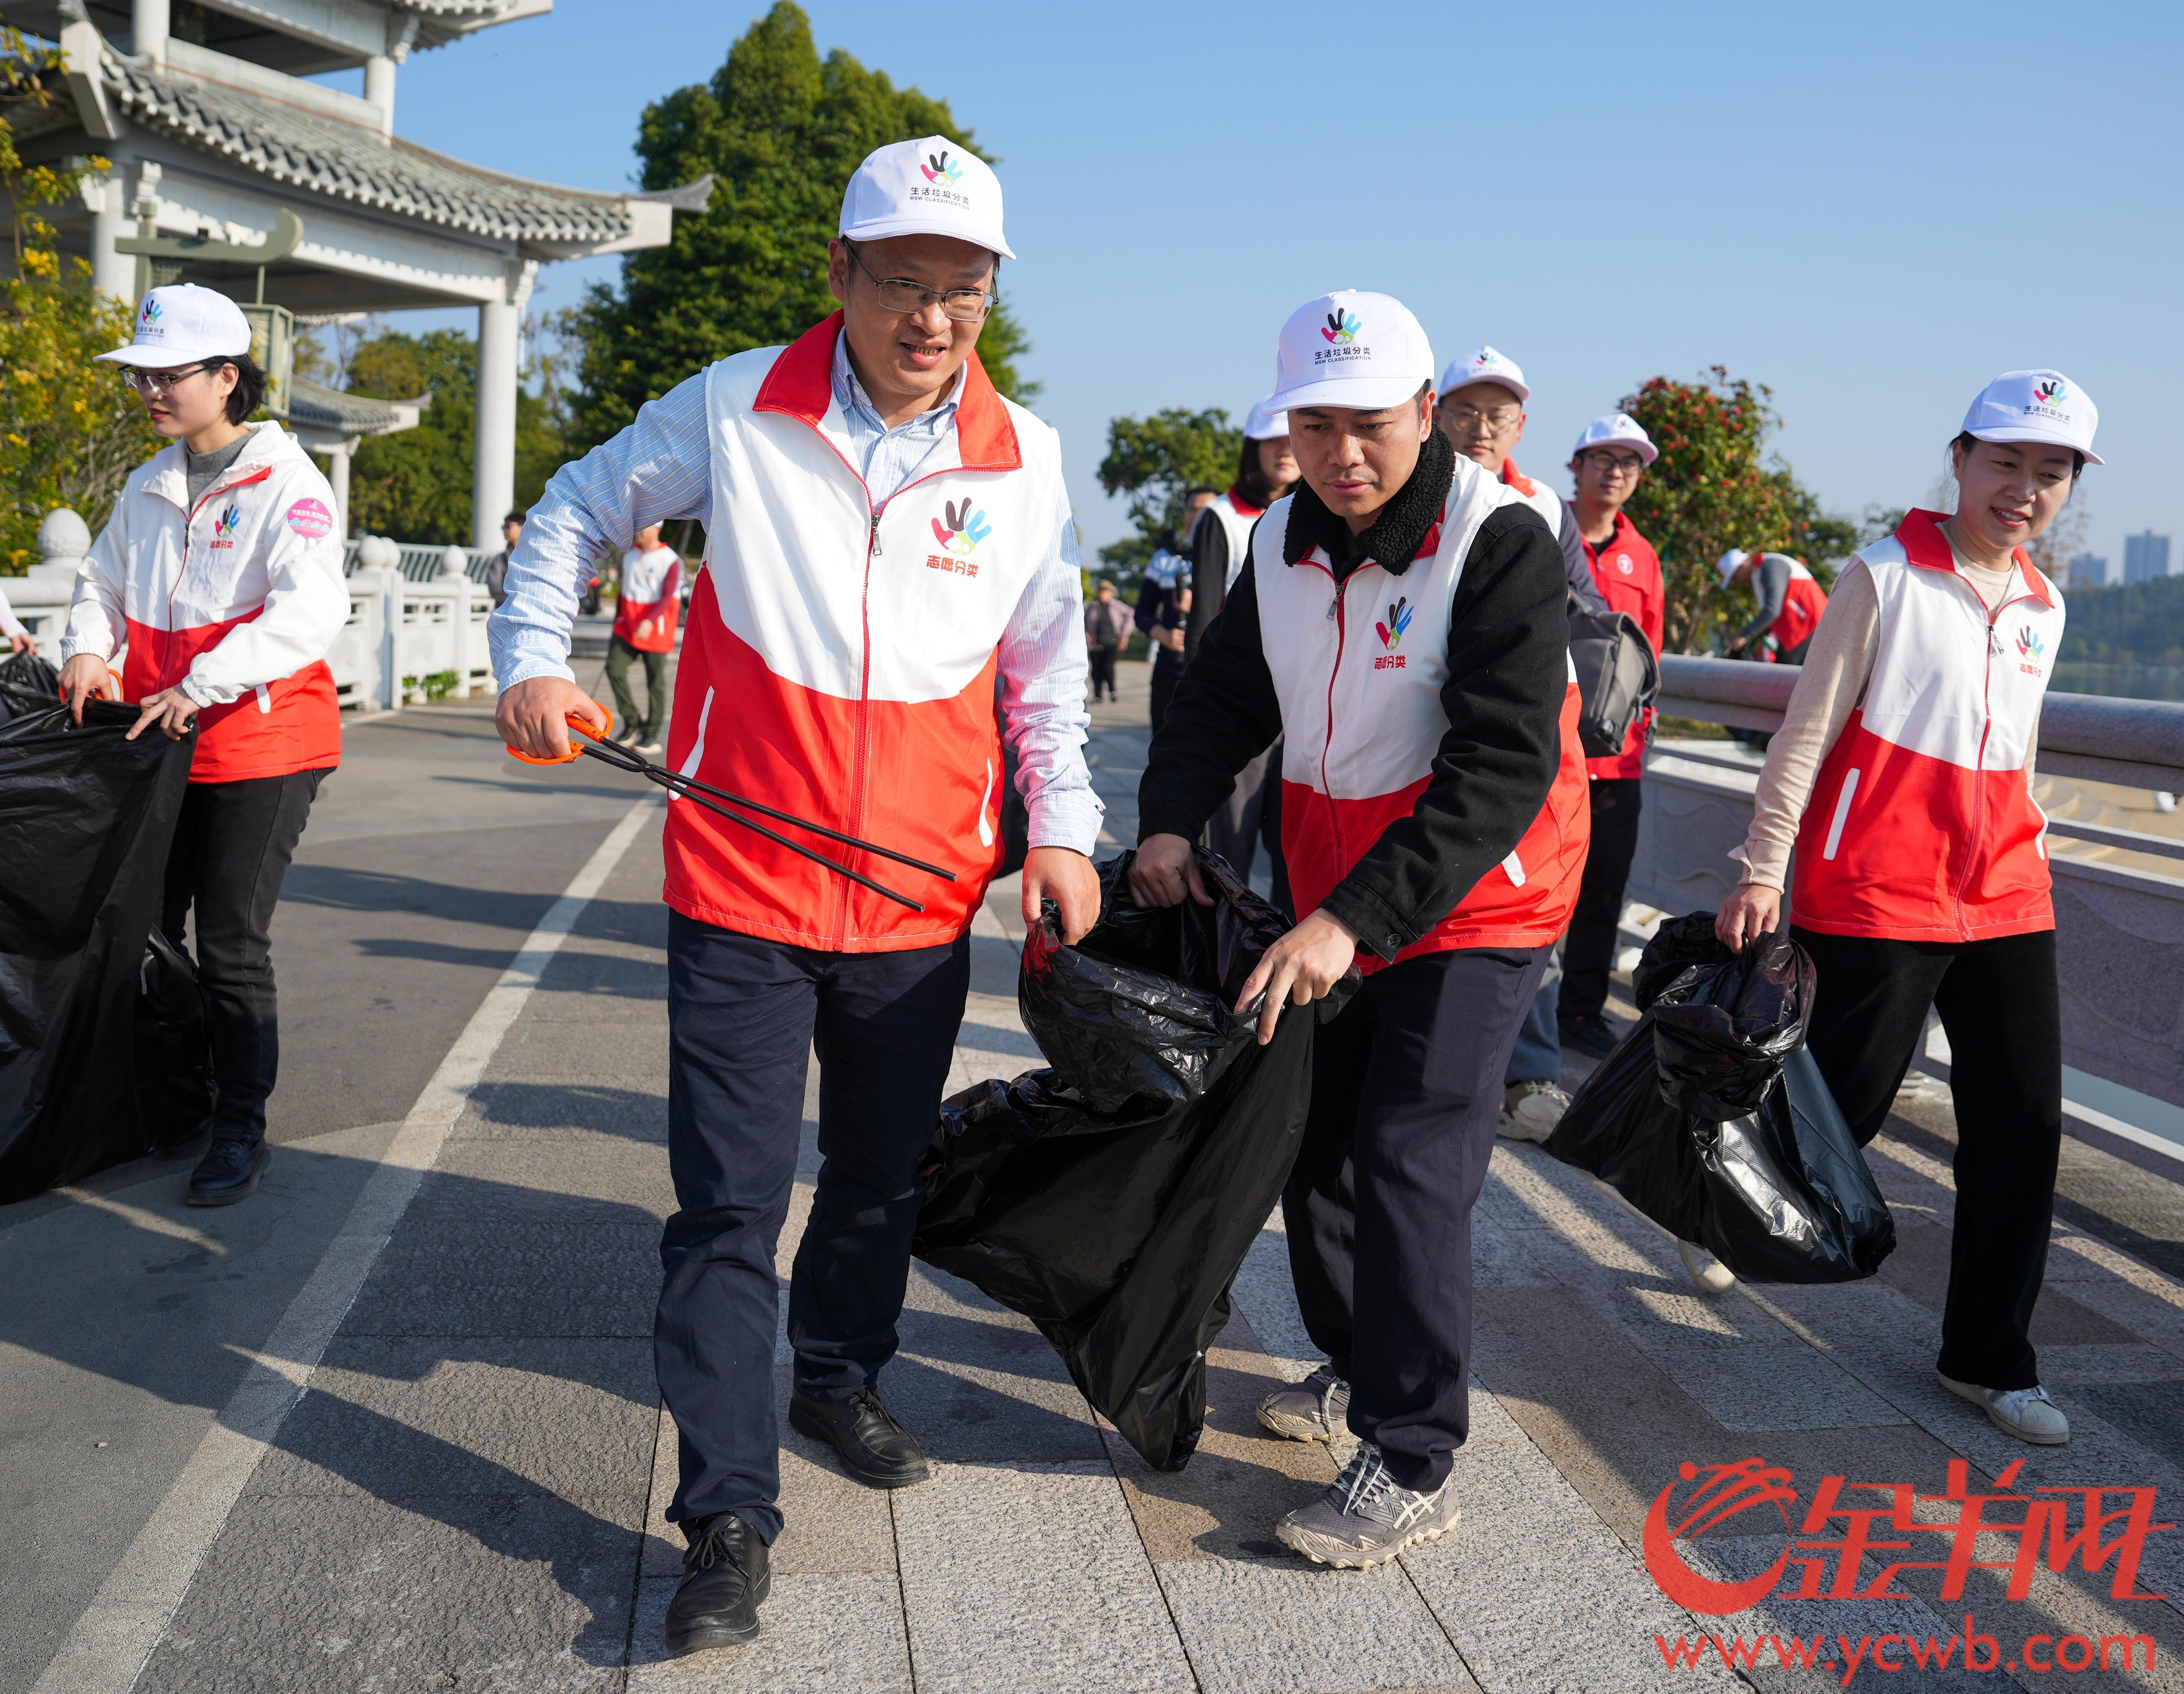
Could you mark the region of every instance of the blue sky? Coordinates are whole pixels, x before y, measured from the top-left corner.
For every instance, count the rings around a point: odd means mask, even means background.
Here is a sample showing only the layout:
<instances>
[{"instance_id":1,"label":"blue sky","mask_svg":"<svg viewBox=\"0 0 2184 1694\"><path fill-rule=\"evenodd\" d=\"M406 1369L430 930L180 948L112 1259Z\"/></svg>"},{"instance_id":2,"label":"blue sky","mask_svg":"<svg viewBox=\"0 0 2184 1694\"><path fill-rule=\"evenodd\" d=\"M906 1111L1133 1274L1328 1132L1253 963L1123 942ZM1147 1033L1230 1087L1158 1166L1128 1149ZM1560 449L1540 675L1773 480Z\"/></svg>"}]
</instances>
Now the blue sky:
<instances>
[{"instance_id":1,"label":"blue sky","mask_svg":"<svg viewBox=\"0 0 2184 1694\"><path fill-rule=\"evenodd\" d=\"M2184 341L2178 326L2181 8L2174 5L913 5L811 3L816 39L947 101L1000 164L1016 263L1004 283L1031 337L1039 412L1060 429L1080 520L1095 545L1126 527L1094 478L1109 417L1176 405L1245 410L1270 384L1274 332L1295 305L1333 287L1388 291L1418 313L1440 361L1486 341L1522 365L1535 390L1522 464L1568 488L1561 466L1580 426L1655 373L1689 378L1716 362L1770 386L1786 426L1774 446L1833 510L1924 499L1971 394L2003 369L2053 365L2095 397L2107 466L2085 479L2092 543L2119 563L2126 532L2184 522L2172 473L2184 462ZM640 111L673 86L706 80L761 6L677 0L556 0L554 11L414 59L403 70L397 127L410 139L497 169L588 187L629 186ZM613 260L549 267L543 306L568 304Z\"/></svg>"}]
</instances>

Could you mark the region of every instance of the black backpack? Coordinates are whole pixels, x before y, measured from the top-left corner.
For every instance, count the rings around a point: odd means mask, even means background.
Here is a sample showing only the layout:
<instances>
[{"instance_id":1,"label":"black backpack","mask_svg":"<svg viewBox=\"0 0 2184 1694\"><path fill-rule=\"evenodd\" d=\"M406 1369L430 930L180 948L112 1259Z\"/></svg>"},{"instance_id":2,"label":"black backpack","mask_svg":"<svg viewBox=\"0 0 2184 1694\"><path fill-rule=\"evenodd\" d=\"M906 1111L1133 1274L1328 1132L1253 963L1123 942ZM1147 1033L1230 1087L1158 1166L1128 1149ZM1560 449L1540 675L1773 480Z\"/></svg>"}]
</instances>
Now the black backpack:
<instances>
[{"instance_id":1,"label":"black backpack","mask_svg":"<svg viewBox=\"0 0 2184 1694\"><path fill-rule=\"evenodd\" d=\"M1657 658L1640 624L1628 613L1587 606L1573 593L1568 599L1569 650L1580 694L1580 738L1588 757L1608 757L1623 750L1632 727L1655 699L1660 683Z\"/></svg>"}]
</instances>

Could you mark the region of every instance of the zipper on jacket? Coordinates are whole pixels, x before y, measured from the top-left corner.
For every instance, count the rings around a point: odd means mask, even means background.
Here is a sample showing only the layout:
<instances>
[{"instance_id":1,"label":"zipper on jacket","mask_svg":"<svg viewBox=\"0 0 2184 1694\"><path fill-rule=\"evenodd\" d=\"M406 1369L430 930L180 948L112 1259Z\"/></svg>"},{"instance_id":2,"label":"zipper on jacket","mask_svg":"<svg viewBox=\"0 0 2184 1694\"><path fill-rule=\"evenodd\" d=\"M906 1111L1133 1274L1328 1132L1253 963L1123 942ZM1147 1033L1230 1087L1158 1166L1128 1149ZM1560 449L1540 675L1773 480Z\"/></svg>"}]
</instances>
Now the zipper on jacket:
<instances>
[{"instance_id":1,"label":"zipper on jacket","mask_svg":"<svg viewBox=\"0 0 2184 1694\"><path fill-rule=\"evenodd\" d=\"M169 676L175 631L172 626L172 608L181 582L186 579L190 560L190 549L194 520L208 502L232 490L270 478L273 467L266 465L254 473L232 482L217 484L205 492L194 504L186 504L181 559L169 598L167 610L167 627L162 630L162 654L158 672L159 681L157 693L179 686L181 677Z\"/></svg>"},{"instance_id":2,"label":"zipper on jacket","mask_svg":"<svg viewBox=\"0 0 2184 1694\"><path fill-rule=\"evenodd\" d=\"M1337 647L1328 683L1326 704L1326 725L1320 761L1321 794L1329 812L1330 833L1333 836L1336 864L1344 867L1337 880L1347 871L1339 811L1334 800L1328 775L1328 762L1333 735L1334 688L1346 644L1346 618L1345 603L1347 584L1358 572L1353 571L1349 577L1337 582L1329 615L1337 624Z\"/></svg>"},{"instance_id":3,"label":"zipper on jacket","mask_svg":"<svg viewBox=\"0 0 2184 1694\"><path fill-rule=\"evenodd\" d=\"M2021 594L2013 598L2005 594L1987 614L1982 680L1982 723L1975 768L1975 806L1964 867L1956 888L1955 902L1960 939L1970 940L1972 937L1964 904L1965 894L1975 869L1982 856L1985 805L1984 757L1992 727L1992 662L1997 649L1999 619L2009 607L2031 596ZM1977 591L1967 582L1966 588L1978 599Z\"/></svg>"}]
</instances>

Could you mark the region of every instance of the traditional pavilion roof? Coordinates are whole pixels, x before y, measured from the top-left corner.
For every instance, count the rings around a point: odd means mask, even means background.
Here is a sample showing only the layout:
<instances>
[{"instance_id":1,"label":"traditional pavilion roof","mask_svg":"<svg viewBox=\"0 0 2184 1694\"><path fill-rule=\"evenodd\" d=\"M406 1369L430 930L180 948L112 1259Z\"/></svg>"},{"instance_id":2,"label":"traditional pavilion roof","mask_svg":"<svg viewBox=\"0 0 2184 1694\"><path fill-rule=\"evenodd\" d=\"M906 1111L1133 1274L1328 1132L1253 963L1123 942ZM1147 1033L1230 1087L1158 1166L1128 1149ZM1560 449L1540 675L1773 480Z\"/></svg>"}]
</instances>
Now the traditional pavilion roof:
<instances>
[{"instance_id":1,"label":"traditional pavilion roof","mask_svg":"<svg viewBox=\"0 0 2184 1694\"><path fill-rule=\"evenodd\" d=\"M590 246L620 241L632 231L632 221L625 197L547 185L490 172L402 141L295 107L247 96L169 70L161 74L109 49L101 67L112 95L130 120L284 184L494 239ZM404 0L404 9L457 14L489 13L505 8L453 0Z\"/></svg>"},{"instance_id":2,"label":"traditional pavilion roof","mask_svg":"<svg viewBox=\"0 0 2184 1694\"><path fill-rule=\"evenodd\" d=\"M430 394L409 402L392 403L328 387L308 379L295 376L290 381L288 420L293 425L351 436L384 434L414 426L418 411L430 404Z\"/></svg>"}]
</instances>

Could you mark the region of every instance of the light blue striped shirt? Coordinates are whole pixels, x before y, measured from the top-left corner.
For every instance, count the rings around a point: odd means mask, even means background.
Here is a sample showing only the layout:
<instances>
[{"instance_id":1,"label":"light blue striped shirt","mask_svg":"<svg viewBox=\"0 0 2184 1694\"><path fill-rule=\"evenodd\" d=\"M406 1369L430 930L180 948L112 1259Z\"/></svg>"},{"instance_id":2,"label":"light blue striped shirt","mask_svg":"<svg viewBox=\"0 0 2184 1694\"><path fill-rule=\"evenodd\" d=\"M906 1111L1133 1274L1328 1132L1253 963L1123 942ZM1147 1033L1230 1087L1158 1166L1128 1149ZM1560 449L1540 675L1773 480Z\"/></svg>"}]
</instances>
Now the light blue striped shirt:
<instances>
[{"instance_id":1,"label":"light blue striped shirt","mask_svg":"<svg viewBox=\"0 0 2184 1694\"><path fill-rule=\"evenodd\" d=\"M631 426L578 461L561 466L530 512L506 571L506 601L490 616L488 636L495 676L502 689L541 674L575 680L567 660L580 599L594 558L628 549L638 529L688 518L712 532L712 492L705 373L699 372L642 409ZM1007 730L1030 820L1029 843L1095 854L1104 807L1093 788L1083 751L1088 725L1080 564L1075 525L1066 516L1050 550L1034 571L996 649L1008 700ZM880 506L912 480L953 425L964 376L944 404L890 429L884 426L848 362L844 337L837 340L832 382L873 503Z\"/></svg>"}]
</instances>

